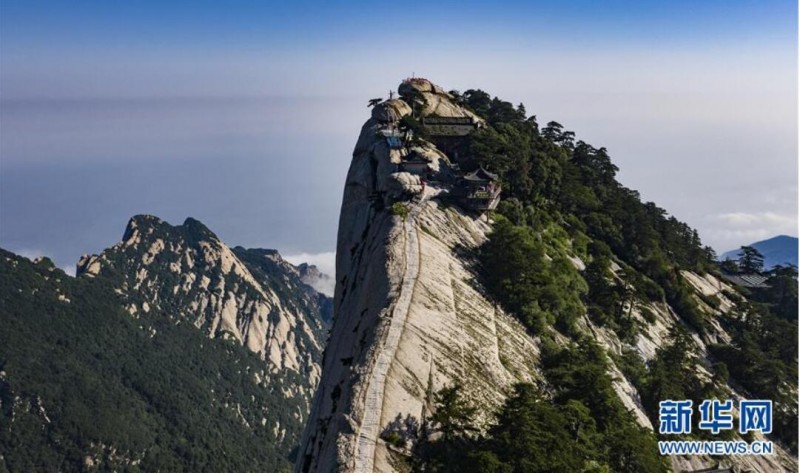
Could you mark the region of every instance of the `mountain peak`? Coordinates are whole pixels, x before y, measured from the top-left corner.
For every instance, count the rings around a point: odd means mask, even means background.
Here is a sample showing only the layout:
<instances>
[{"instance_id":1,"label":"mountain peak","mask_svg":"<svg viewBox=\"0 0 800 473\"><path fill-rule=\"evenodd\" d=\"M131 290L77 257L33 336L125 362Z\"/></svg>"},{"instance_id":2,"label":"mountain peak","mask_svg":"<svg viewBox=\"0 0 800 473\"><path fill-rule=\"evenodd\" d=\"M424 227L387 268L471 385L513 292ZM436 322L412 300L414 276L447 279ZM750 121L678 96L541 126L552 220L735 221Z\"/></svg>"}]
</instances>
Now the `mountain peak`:
<instances>
[{"instance_id":1,"label":"mountain peak","mask_svg":"<svg viewBox=\"0 0 800 473\"><path fill-rule=\"evenodd\" d=\"M778 235L773 237L746 245L754 248L760 252L764 258L764 268L769 269L777 265L785 265L790 264L796 266L798 265L798 238L788 235ZM723 253L719 258L721 260L729 259L738 260L740 256L740 248Z\"/></svg>"},{"instance_id":2,"label":"mountain peak","mask_svg":"<svg viewBox=\"0 0 800 473\"><path fill-rule=\"evenodd\" d=\"M182 226L188 236L192 237L198 240L206 239L207 240L219 240L219 238L204 224L198 220L188 216L185 220Z\"/></svg>"},{"instance_id":3,"label":"mountain peak","mask_svg":"<svg viewBox=\"0 0 800 473\"><path fill-rule=\"evenodd\" d=\"M427 79L419 77L411 77L402 81L398 88L398 93L403 97L412 97L417 93L432 93L447 96L449 99L451 96L443 88L435 84L431 81Z\"/></svg>"},{"instance_id":4,"label":"mountain peak","mask_svg":"<svg viewBox=\"0 0 800 473\"><path fill-rule=\"evenodd\" d=\"M181 469L216 471L287 471L309 404L319 368L323 339L317 295L307 296L306 288L289 285L281 273L269 279L263 273L249 280L234 273L223 274L215 267L199 264L192 271L175 261L168 240L164 249L148 265L137 247L118 245L104 252L96 262L101 269L91 277L68 278L46 259L34 261L0 249L0 300L4 301L0 334L0 437L0 465L3 471L168 470ZM220 319L220 330L209 333L198 321ZM234 331L250 336L244 350L235 346ZM267 348L253 342L261 332ZM144 221L136 217L133 227ZM77 383L76 389L62 389ZM135 232L147 231L140 225Z\"/></svg>"},{"instance_id":5,"label":"mountain peak","mask_svg":"<svg viewBox=\"0 0 800 473\"><path fill-rule=\"evenodd\" d=\"M165 223L161 219L155 216L147 214L137 214L130 218L123 234L122 241L126 242L134 238L137 229L146 228L151 228L155 226L159 226Z\"/></svg>"},{"instance_id":6,"label":"mountain peak","mask_svg":"<svg viewBox=\"0 0 800 473\"><path fill-rule=\"evenodd\" d=\"M546 392L563 392L572 379L582 378L587 362L604 375L586 384L575 385L570 399L599 419L611 411L626 412L608 423L616 429L598 430L599 438L618 438L616 427L624 428L626 440L636 443L595 455L609 471L659 471L653 430L661 385L642 386L635 380L654 363L666 363L665 354L685 338L699 360L712 359L712 347L728 343L733 337L720 322L740 299L733 289L714 276L712 263L690 227L665 216L666 212L645 202L615 180L616 170L604 148L594 148L554 122L541 129L525 109L478 90L450 94L426 79L409 78L399 86L400 97L371 101L373 112L360 131L346 179L338 227L333 325L323 361L322 376L301 445L296 471L408 471L421 450L430 452L429 419L440 405L437 393L457 391L475 410L474 429L487 429L517 383L543 386ZM786 451L772 457L739 459L746 469L777 471L779 462L797 465ZM705 366L686 357L686 391L705 383ZM679 460L673 464L677 471L697 471L708 466L704 459ZM643 452L624 467L614 461L634 450ZM458 445L479 445L441 442L443 453ZM610 401L593 412L598 396ZM718 384L740 397L724 379ZM627 300L604 297L625 292ZM433 452L434 464L445 457ZM497 215L484 213L497 207Z\"/></svg>"},{"instance_id":7,"label":"mountain peak","mask_svg":"<svg viewBox=\"0 0 800 473\"><path fill-rule=\"evenodd\" d=\"M214 241L219 240L216 234L211 231L207 226L195 218L187 217L184 221L182 225L172 225L166 221L156 216L148 214L138 214L131 217L124 232L121 243L128 245L136 244L141 240L149 240L161 238L172 238L178 235L191 241L197 242L205 240Z\"/></svg>"},{"instance_id":8,"label":"mountain peak","mask_svg":"<svg viewBox=\"0 0 800 473\"><path fill-rule=\"evenodd\" d=\"M242 248L231 249L200 221L190 217L181 225L174 226L152 215L136 215L130 219L122 241L98 255L84 255L77 264L77 275L92 278L103 278L114 282L117 292L130 315L137 318L149 313L165 313L175 320L185 319L210 337L232 339L265 358L272 369L288 369L309 374L304 390L314 385L319 368L313 359L318 355L325 323L329 316L321 311L324 301L302 281L296 268L287 263L273 250L246 250Z\"/></svg>"}]
</instances>

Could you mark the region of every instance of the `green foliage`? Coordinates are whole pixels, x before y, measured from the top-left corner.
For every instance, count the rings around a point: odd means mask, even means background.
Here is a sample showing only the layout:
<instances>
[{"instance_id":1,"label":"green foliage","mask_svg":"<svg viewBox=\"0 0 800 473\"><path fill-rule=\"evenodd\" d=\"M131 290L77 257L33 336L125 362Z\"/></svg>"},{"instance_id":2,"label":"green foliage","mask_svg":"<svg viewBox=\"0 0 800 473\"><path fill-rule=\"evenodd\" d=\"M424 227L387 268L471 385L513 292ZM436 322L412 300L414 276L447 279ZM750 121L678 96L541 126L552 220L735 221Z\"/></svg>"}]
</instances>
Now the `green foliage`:
<instances>
[{"instance_id":1,"label":"green foliage","mask_svg":"<svg viewBox=\"0 0 800 473\"><path fill-rule=\"evenodd\" d=\"M413 117L419 117L428 103L424 94L415 88L408 88L402 95L400 98L406 102L411 108Z\"/></svg>"},{"instance_id":2,"label":"green foliage","mask_svg":"<svg viewBox=\"0 0 800 473\"><path fill-rule=\"evenodd\" d=\"M480 257L481 267L488 290L506 309L517 315L524 324L535 333L542 333L546 327L553 324L567 332L571 331L575 322L584 311L580 297L586 290L585 283L569 260L559 254L546 258L545 247L529 227L514 225L504 217L498 217L490 240L481 248Z\"/></svg>"},{"instance_id":3,"label":"green foliage","mask_svg":"<svg viewBox=\"0 0 800 473\"><path fill-rule=\"evenodd\" d=\"M705 307L721 308L720 298L700 295L682 276L682 271L719 273L714 250L702 244L697 232L651 202L643 202L638 192L620 185L606 148L594 148L554 121L540 129L534 118L524 118L524 107L515 107L479 90L469 90L458 100L488 121L489 126L468 136L466 167L480 165L499 174L504 190L494 231L480 252L481 276L490 295L536 334L546 334L550 324L575 339L574 321L582 314L583 305L594 323L612 328L622 340L632 341L639 328L630 315L636 308L648 324L657 320L647 305L665 301L690 328L702 336L709 326ZM736 381L755 397L775 399L778 406L776 436L792 448L796 448L797 402L790 395L796 389L797 349L796 328L798 309L797 274L793 268L778 268L769 274L768 288L723 294L739 304L745 303L742 295L758 303L727 322L725 328L735 333L732 346L711 346L712 380L698 375L696 347L685 330L675 327L669 342L646 368L634 351L626 350L614 360L628 379L638 388L649 416L655 420L660 399L702 399L723 395L729 377ZM575 398L589 409L600 433L611 425L604 416L616 416L619 401L610 393L604 370L577 349L544 358L559 361L546 372L558 405ZM743 247L744 261L724 263L722 270L760 272L763 263L758 253ZM473 463L485 462L485 471L514 471L514 467L504 470L505 457L493 451L482 451ZM585 285L575 283L570 268L561 264L570 255L578 255L586 262ZM633 441L619 450L644 451L633 444L647 437L632 435ZM600 462L597 466L623 472L626 466ZM606 446L624 436L608 437ZM611 272L612 261L622 269ZM592 393L592 399L581 397L585 392Z\"/></svg>"},{"instance_id":4,"label":"green foliage","mask_svg":"<svg viewBox=\"0 0 800 473\"><path fill-rule=\"evenodd\" d=\"M614 275L610 268L612 254L607 246L601 242L592 242L588 248L592 258L587 265L584 274L589 290L585 298L589 314L595 322L612 328L624 340L632 341L637 332L637 327L632 316L632 311L636 301L636 293L625 270L620 271L618 275Z\"/></svg>"},{"instance_id":5,"label":"green foliage","mask_svg":"<svg viewBox=\"0 0 800 473\"><path fill-rule=\"evenodd\" d=\"M466 403L461 395L461 385L454 385L454 386L443 388L434 395L434 400L436 407L434 414L430 417L430 421L436 431L440 432L445 441L450 441L458 437L462 437L467 433L475 430L473 426L476 412L475 408Z\"/></svg>"},{"instance_id":6,"label":"green foliage","mask_svg":"<svg viewBox=\"0 0 800 473\"><path fill-rule=\"evenodd\" d=\"M160 314L142 314L138 320L123 311L110 283L104 279L72 278L51 267L33 264L2 250L0 264L0 367L5 374L0 383L0 464L10 471L85 471L84 456L97 458L103 471L289 471L291 464L287 457L301 431L292 414L302 403L284 398L278 380L256 384L252 375L264 362L241 346L220 340L210 340L188 324L176 325ZM276 439L272 430L277 421L286 430L286 439Z\"/></svg>"},{"instance_id":7,"label":"green foliage","mask_svg":"<svg viewBox=\"0 0 800 473\"><path fill-rule=\"evenodd\" d=\"M724 271L730 273L739 273L740 269L736 260L734 260L727 258L720 263L720 268Z\"/></svg>"},{"instance_id":8,"label":"green foliage","mask_svg":"<svg viewBox=\"0 0 800 473\"><path fill-rule=\"evenodd\" d=\"M780 318L797 321L798 317L798 275L797 268L790 265L786 266L777 265L767 273L769 277L765 283L767 287L754 292L753 297L754 300L764 303L769 312Z\"/></svg>"},{"instance_id":9,"label":"green foliage","mask_svg":"<svg viewBox=\"0 0 800 473\"><path fill-rule=\"evenodd\" d=\"M630 412L626 410L617 396L608 372L608 362L602 349L591 338L580 339L575 345L560 350L546 346L543 360L545 377L555 390L554 402L561 404L576 400L586 407L597 424L598 431L602 436L601 445L604 445L605 461L612 471L628 472L639 471L666 471L664 460L658 453L653 434L637 424Z\"/></svg>"},{"instance_id":10,"label":"green foliage","mask_svg":"<svg viewBox=\"0 0 800 473\"><path fill-rule=\"evenodd\" d=\"M424 140L429 138L429 135L425 128L422 124L418 119L411 115L407 115L402 117L400 121L400 127L403 129L407 129L413 131L413 136L415 140L424 139Z\"/></svg>"},{"instance_id":11,"label":"green foliage","mask_svg":"<svg viewBox=\"0 0 800 473\"><path fill-rule=\"evenodd\" d=\"M396 432L390 432L380 437L384 440L391 445L395 446L397 448L405 448L405 441L400 433Z\"/></svg>"},{"instance_id":12,"label":"green foliage","mask_svg":"<svg viewBox=\"0 0 800 473\"><path fill-rule=\"evenodd\" d=\"M500 214L507 218L512 223L517 226L524 226L527 222L527 217L524 206L519 199L511 197L506 199L501 200L496 210Z\"/></svg>"},{"instance_id":13,"label":"green foliage","mask_svg":"<svg viewBox=\"0 0 800 473\"><path fill-rule=\"evenodd\" d=\"M692 288L684 279L677 268L670 268L663 266L652 270L653 277L660 285L664 289L666 302L672 307L675 312L679 315L693 328L701 333L705 330L707 322L694 297L695 292Z\"/></svg>"},{"instance_id":14,"label":"green foliage","mask_svg":"<svg viewBox=\"0 0 800 473\"><path fill-rule=\"evenodd\" d=\"M721 300L715 295L707 295L702 293L698 293L697 296L707 305L713 309L719 309L721 305Z\"/></svg>"},{"instance_id":15,"label":"green foliage","mask_svg":"<svg viewBox=\"0 0 800 473\"><path fill-rule=\"evenodd\" d=\"M697 360L697 350L687 331L679 326L674 326L669 334L668 345L659 348L654 359L650 362L648 377L646 383L643 387L643 402L653 421L657 420L658 404L661 400L672 399L700 399L699 392L701 388L701 382L697 375L694 367Z\"/></svg>"},{"instance_id":16,"label":"green foliage","mask_svg":"<svg viewBox=\"0 0 800 473\"><path fill-rule=\"evenodd\" d=\"M408 216L409 212L408 206L401 202L394 202L391 207L391 211L392 215L400 217L405 220Z\"/></svg>"},{"instance_id":17,"label":"green foliage","mask_svg":"<svg viewBox=\"0 0 800 473\"><path fill-rule=\"evenodd\" d=\"M584 337L577 345L564 349L546 348L542 362L546 378L555 390L554 401L563 403L569 400L578 400L587 405L601 429L607 428L623 409L613 389L611 379L606 372L607 366L606 357L602 349L592 340Z\"/></svg>"},{"instance_id":18,"label":"green foliage","mask_svg":"<svg viewBox=\"0 0 800 473\"><path fill-rule=\"evenodd\" d=\"M525 107L514 107L479 90L468 90L461 98L462 103L486 119L490 126L471 134L468 139L468 166L481 165L499 174L504 186L503 196L510 204L500 204L500 211L516 225L537 227L528 216L544 209L538 214L560 215L594 240L605 243L615 255L641 275L630 274L630 286L642 291L635 283L637 279L648 283L644 289L651 295L667 296L667 300L692 327L701 331L706 327L703 315L689 295L677 268L705 271L713 268L713 251L702 246L697 232L652 203L642 203L638 192L623 187L616 180L617 167L613 165L605 148L596 148L575 138L575 133L565 130L559 123L551 122L540 131L534 119L526 119L521 112ZM596 313L607 312L604 316L613 318L612 301L608 300L598 304ZM533 213L523 211L529 206L536 208ZM612 300L620 295L605 294ZM626 332L636 328L629 323ZM602 293L604 288L596 286Z\"/></svg>"},{"instance_id":19,"label":"green foliage","mask_svg":"<svg viewBox=\"0 0 800 473\"><path fill-rule=\"evenodd\" d=\"M643 388L647 375L647 367L637 352L630 348L625 347L622 351L621 355L613 357L615 364L633 386L640 390Z\"/></svg>"},{"instance_id":20,"label":"green foliage","mask_svg":"<svg viewBox=\"0 0 800 473\"><path fill-rule=\"evenodd\" d=\"M771 313L765 305L750 304L726 319L726 327L733 336L732 343L711 345L709 350L716 360L724 364L726 370L753 398L772 399L775 406L773 410L774 419L773 434L793 451L797 452L797 404L789 382L798 377L798 350L796 337L786 335L796 333L797 329L796 320L787 320Z\"/></svg>"},{"instance_id":21,"label":"green foliage","mask_svg":"<svg viewBox=\"0 0 800 473\"><path fill-rule=\"evenodd\" d=\"M462 433L434 440L426 439L419 443L416 470L428 472L541 472L564 471L593 472L667 472L665 460L659 456L653 434L638 426L630 413L624 408L614 392L602 349L590 340L582 340L580 344L563 349L545 348L545 377L556 395L550 399L541 389L529 384L519 384L496 415L495 421L484 436L476 437L468 435L469 429L461 429Z\"/></svg>"},{"instance_id":22,"label":"green foliage","mask_svg":"<svg viewBox=\"0 0 800 473\"><path fill-rule=\"evenodd\" d=\"M434 412L426 421L426 427L423 431L423 436L415 447L415 470L430 472L456 471L459 465L465 468L468 464L464 452L471 449L476 440L470 435L478 430L474 426L474 421L477 409L469 405L463 398L461 385L454 385L442 389L434 394Z\"/></svg>"},{"instance_id":23,"label":"green foliage","mask_svg":"<svg viewBox=\"0 0 800 473\"><path fill-rule=\"evenodd\" d=\"M502 176L504 192L508 196L527 200L534 196L538 186L532 175L533 171L532 162L524 157L532 153L531 128L530 124L498 124L497 128L489 127L475 131L470 136L467 156L472 157L467 163L467 167L483 166L493 170Z\"/></svg>"},{"instance_id":24,"label":"green foliage","mask_svg":"<svg viewBox=\"0 0 800 473\"><path fill-rule=\"evenodd\" d=\"M697 406L705 399L726 397L726 393L717 385L720 381L719 376L711 380L702 379L697 371L698 357L697 348L686 329L676 324L670 331L667 345L661 347L657 350L655 358L649 363L647 375L638 387L644 407L654 425L658 425L659 402L668 399L692 399ZM695 427L694 432L702 432ZM694 417L693 422L697 423L698 419ZM723 371L720 366L717 371Z\"/></svg>"},{"instance_id":25,"label":"green foliage","mask_svg":"<svg viewBox=\"0 0 800 473\"><path fill-rule=\"evenodd\" d=\"M506 402L498 416L496 424L489 430L489 439L484 447L505 467L506 471L582 471L587 463L598 456L600 437L595 423L588 409L581 402L571 401L564 404L554 404L544 397L532 384L516 385L514 393Z\"/></svg>"},{"instance_id":26,"label":"green foliage","mask_svg":"<svg viewBox=\"0 0 800 473\"><path fill-rule=\"evenodd\" d=\"M742 246L740 249L738 263L739 270L744 273L760 273L763 269L764 259L760 252L756 248L749 246Z\"/></svg>"}]
</instances>

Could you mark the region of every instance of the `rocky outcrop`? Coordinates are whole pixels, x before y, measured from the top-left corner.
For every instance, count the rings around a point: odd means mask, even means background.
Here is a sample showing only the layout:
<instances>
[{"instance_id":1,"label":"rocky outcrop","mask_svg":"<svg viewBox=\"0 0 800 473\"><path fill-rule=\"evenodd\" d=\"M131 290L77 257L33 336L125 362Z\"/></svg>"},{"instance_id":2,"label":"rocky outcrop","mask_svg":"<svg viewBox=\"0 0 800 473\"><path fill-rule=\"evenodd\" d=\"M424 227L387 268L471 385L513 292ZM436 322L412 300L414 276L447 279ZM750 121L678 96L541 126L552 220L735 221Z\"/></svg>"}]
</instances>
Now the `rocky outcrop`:
<instances>
[{"instance_id":1,"label":"rocky outcrop","mask_svg":"<svg viewBox=\"0 0 800 473\"><path fill-rule=\"evenodd\" d=\"M375 121L384 123L395 122L399 122L404 117L411 114L412 111L410 106L402 100L398 99L390 99L375 106L372 111L372 117Z\"/></svg>"},{"instance_id":2,"label":"rocky outcrop","mask_svg":"<svg viewBox=\"0 0 800 473\"><path fill-rule=\"evenodd\" d=\"M426 185L418 175L397 169L403 160L415 153L429 163L428 173L451 165L449 158L432 144L418 139L399 148L388 146L380 130L399 126L396 122L414 110L415 116L469 117L479 124L483 120L457 104L452 95L424 79L406 80L398 89L402 100L394 99L377 105L360 133L346 180L339 224L334 303L335 320L324 359L321 379L296 464L296 472L404 472L403 457L410 452L386 443L381 437L390 432L409 435L407 446L413 442L413 432L432 411L432 394L445 386L460 384L467 399L488 414L503 401L512 383L538 380L538 340L488 299L475 279L469 254L486 239L491 227L485 217L477 217L440 198L447 190L434 184ZM610 355L622 355L624 347L632 347L644 361L654 358L657 349L665 344L671 326L684 323L664 302L650 302L630 307L629 312L643 328L634 341L623 342L614 331L594 325L587 316L578 325L579 330L594 337ZM696 289L699 304L710 296L719 300L718 307L702 306L710 315L710 328L704 336L692 335L703 358L697 369L710 377L706 345L731 340L713 315L732 309L735 303L726 297L731 288L712 276L683 272L683 277ZM618 396L642 426L653 429L636 390L611 358L610 371ZM779 447L776 456L730 458L731 464L760 471L791 471L797 462ZM717 462L707 457L674 457L673 468L678 471L706 468ZM585 270L584 262L572 254L571 258L577 270Z\"/></svg>"},{"instance_id":3,"label":"rocky outcrop","mask_svg":"<svg viewBox=\"0 0 800 473\"><path fill-rule=\"evenodd\" d=\"M396 157L376 131L381 125L373 118L362 129L345 185L337 247L337 276L334 300L335 322L323 365L323 377L317 393L297 465L297 471L394 471L392 453L380 436L399 418L420 421L432 411L432 394L442 388L460 382L467 396L485 407L496 407L504 398L506 389L515 382L534 380L537 344L515 320L487 300L475 284L470 263L462 253L483 243L490 226L479 217L465 215L456 208L444 209L435 199L436 189L423 187L416 175L395 172ZM447 159L428 142L419 149L432 159ZM440 110L463 114L470 113L449 101ZM447 94L436 88L423 91L447 101Z\"/></svg>"},{"instance_id":4,"label":"rocky outcrop","mask_svg":"<svg viewBox=\"0 0 800 473\"><path fill-rule=\"evenodd\" d=\"M302 281L301 270L286 261L274 250L230 248L200 222L190 218L183 225L173 226L153 216L139 215L130 220L121 242L97 255L83 256L76 267L78 277L107 279L112 283L131 316L137 317L144 313L160 313L180 323L190 323L211 337L230 339L256 353L265 361L266 372L276 376L287 376L293 380L286 396L298 396L309 401L320 376L320 361L330 309L330 300Z\"/></svg>"},{"instance_id":5,"label":"rocky outcrop","mask_svg":"<svg viewBox=\"0 0 800 473\"><path fill-rule=\"evenodd\" d=\"M400 96L412 103L416 101L422 105L421 115L425 116L448 117L458 117L471 118L481 124L484 120L469 110L456 104L453 99L452 95L439 86L423 78L413 78L405 80L398 88Z\"/></svg>"},{"instance_id":6,"label":"rocky outcrop","mask_svg":"<svg viewBox=\"0 0 800 473\"><path fill-rule=\"evenodd\" d=\"M413 205L406 219L384 213L371 222L363 244L355 247L352 261L338 261L349 270L337 281L336 312L337 316L323 367L324 376L312 414L301 471L328 471L336 464L344 471L392 471L389 450L380 438L381 434L397 417L422 419L431 413L431 394L446 386L460 382L470 399L479 400L487 407L494 407L502 401L506 388L516 382L534 380L535 374L532 370L537 351L536 343L517 322L489 302L471 282L472 276L469 266L457 255L460 249L474 247L482 242L489 225L464 216L454 210L443 211L437 202L424 200Z\"/></svg>"}]
</instances>

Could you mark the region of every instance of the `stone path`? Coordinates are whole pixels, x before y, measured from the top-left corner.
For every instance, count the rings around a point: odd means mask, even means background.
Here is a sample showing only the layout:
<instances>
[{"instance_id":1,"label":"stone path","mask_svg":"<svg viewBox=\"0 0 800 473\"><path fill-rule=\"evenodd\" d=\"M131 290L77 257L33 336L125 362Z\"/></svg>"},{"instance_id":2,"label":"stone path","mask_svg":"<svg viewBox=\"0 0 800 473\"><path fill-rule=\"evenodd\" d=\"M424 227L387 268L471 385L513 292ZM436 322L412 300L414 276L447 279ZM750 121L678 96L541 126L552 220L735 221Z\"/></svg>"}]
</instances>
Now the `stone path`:
<instances>
[{"instance_id":1,"label":"stone path","mask_svg":"<svg viewBox=\"0 0 800 473\"><path fill-rule=\"evenodd\" d=\"M381 420L386 377L402 335L419 272L419 244L416 223L416 219L427 197L423 197L420 202L414 205L404 223L405 247L405 269L400 293L393 310L387 334L371 372L368 385L363 417L360 427L356 449L355 462L355 471L359 473L373 473L375 449L381 430Z\"/></svg>"}]
</instances>

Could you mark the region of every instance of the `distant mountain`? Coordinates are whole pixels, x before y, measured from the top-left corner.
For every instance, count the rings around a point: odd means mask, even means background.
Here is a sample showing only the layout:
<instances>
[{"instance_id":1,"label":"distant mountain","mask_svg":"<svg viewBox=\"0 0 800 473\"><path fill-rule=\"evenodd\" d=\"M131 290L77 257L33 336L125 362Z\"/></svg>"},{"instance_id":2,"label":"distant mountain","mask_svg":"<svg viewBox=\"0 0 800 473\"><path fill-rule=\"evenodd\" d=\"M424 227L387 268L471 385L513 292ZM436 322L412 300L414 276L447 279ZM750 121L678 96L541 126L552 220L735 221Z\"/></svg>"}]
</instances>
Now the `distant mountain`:
<instances>
[{"instance_id":1,"label":"distant mountain","mask_svg":"<svg viewBox=\"0 0 800 473\"><path fill-rule=\"evenodd\" d=\"M276 250L230 248L198 220L187 218L183 225L174 226L150 215L137 215L130 220L121 242L97 255L82 257L77 266L77 277L102 277L108 279L126 302L126 308L134 317L152 311L161 312L177 321L184 320L206 333L209 337L232 339L264 358L271 372L287 369L302 375L301 393L309 397L318 378L324 329L318 292L302 281L300 269L283 260Z\"/></svg>"},{"instance_id":2,"label":"distant mountain","mask_svg":"<svg viewBox=\"0 0 800 473\"><path fill-rule=\"evenodd\" d=\"M331 300L302 281L305 272L283 260L276 250L230 248L199 221L191 219L176 227L150 215L131 218L121 242L97 255L81 257L74 279L45 259L32 261L0 249L0 463L1 471L288 471L318 379L331 307Z\"/></svg>"},{"instance_id":3,"label":"distant mountain","mask_svg":"<svg viewBox=\"0 0 800 473\"><path fill-rule=\"evenodd\" d=\"M747 245L753 247L759 251L764 257L764 265L767 270L779 264L784 265L791 264L797 267L798 263L798 238L785 235L780 235L775 237L757 242ZM736 261L739 257L739 249L726 252L720 256L720 260L731 259Z\"/></svg>"}]
</instances>

